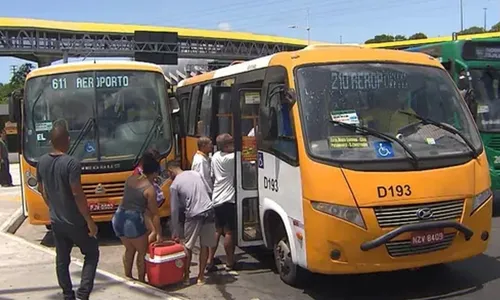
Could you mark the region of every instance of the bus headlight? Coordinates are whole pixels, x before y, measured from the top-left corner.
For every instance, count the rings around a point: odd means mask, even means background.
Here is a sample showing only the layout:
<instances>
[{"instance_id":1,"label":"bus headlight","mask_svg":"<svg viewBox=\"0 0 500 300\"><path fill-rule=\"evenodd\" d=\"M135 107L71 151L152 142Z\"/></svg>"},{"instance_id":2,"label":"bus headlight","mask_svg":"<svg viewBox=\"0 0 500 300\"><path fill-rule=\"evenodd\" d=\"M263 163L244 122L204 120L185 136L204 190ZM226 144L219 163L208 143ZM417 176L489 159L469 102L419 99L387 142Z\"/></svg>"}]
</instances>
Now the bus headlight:
<instances>
[{"instance_id":1,"label":"bus headlight","mask_svg":"<svg viewBox=\"0 0 500 300\"><path fill-rule=\"evenodd\" d=\"M492 193L491 189L488 189L476 195L473 200L473 205L471 215L485 202L491 197L492 197Z\"/></svg>"},{"instance_id":2,"label":"bus headlight","mask_svg":"<svg viewBox=\"0 0 500 300\"><path fill-rule=\"evenodd\" d=\"M25 174L25 179L27 184L31 189L36 190L38 185L37 179L35 177L31 172L27 171Z\"/></svg>"},{"instance_id":3,"label":"bus headlight","mask_svg":"<svg viewBox=\"0 0 500 300\"><path fill-rule=\"evenodd\" d=\"M366 229L364 221L358 208L356 207L347 206L311 201L312 205L314 209L322 212L336 217L344 220L351 223L363 228Z\"/></svg>"}]
</instances>

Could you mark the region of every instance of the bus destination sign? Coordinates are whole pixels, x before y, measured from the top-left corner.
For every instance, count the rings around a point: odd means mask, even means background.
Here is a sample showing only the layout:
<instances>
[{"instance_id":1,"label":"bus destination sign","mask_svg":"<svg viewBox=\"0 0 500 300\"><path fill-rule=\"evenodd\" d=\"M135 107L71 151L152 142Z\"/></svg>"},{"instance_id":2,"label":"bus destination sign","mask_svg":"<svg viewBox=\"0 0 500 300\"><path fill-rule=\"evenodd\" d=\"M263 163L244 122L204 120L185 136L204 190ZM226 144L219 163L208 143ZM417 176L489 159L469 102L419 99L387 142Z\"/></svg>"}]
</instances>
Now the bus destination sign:
<instances>
[{"instance_id":1,"label":"bus destination sign","mask_svg":"<svg viewBox=\"0 0 500 300\"><path fill-rule=\"evenodd\" d=\"M462 55L465 60L496 60L500 59L500 42L488 42L470 41L466 41L463 46Z\"/></svg>"}]
</instances>

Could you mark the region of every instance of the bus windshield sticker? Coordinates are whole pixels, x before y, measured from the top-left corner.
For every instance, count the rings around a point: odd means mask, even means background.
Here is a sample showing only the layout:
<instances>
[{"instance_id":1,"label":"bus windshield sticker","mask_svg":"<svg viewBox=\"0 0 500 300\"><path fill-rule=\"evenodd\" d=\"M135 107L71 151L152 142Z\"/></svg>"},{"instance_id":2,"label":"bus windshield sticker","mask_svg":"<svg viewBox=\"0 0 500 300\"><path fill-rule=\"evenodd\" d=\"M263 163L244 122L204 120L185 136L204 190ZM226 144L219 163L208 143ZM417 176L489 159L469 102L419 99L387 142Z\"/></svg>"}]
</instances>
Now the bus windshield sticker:
<instances>
[{"instance_id":1,"label":"bus windshield sticker","mask_svg":"<svg viewBox=\"0 0 500 300\"><path fill-rule=\"evenodd\" d=\"M360 122L357 114L355 110L338 110L340 111L335 111L331 112L331 117L333 121L336 121L349 124L359 125Z\"/></svg>"},{"instance_id":2,"label":"bus windshield sticker","mask_svg":"<svg viewBox=\"0 0 500 300\"><path fill-rule=\"evenodd\" d=\"M51 121L47 121L49 122L44 122L36 123L35 126L35 131L38 132L43 132L50 131L52 129L52 125L53 125Z\"/></svg>"},{"instance_id":3,"label":"bus windshield sticker","mask_svg":"<svg viewBox=\"0 0 500 300\"><path fill-rule=\"evenodd\" d=\"M245 104L260 104L260 93L258 92L245 92L244 94Z\"/></svg>"},{"instance_id":4,"label":"bus windshield sticker","mask_svg":"<svg viewBox=\"0 0 500 300\"><path fill-rule=\"evenodd\" d=\"M329 146L334 149L345 148L366 148L369 146L367 138L363 136L330 136L329 139Z\"/></svg>"},{"instance_id":5,"label":"bus windshield sticker","mask_svg":"<svg viewBox=\"0 0 500 300\"><path fill-rule=\"evenodd\" d=\"M46 141L46 139L44 133L37 133L37 141L41 142Z\"/></svg>"},{"instance_id":6,"label":"bus windshield sticker","mask_svg":"<svg viewBox=\"0 0 500 300\"><path fill-rule=\"evenodd\" d=\"M489 113L489 106L487 105L478 105L477 112L478 114Z\"/></svg>"},{"instance_id":7,"label":"bus windshield sticker","mask_svg":"<svg viewBox=\"0 0 500 300\"><path fill-rule=\"evenodd\" d=\"M331 86L332 90L369 90L392 89L405 89L408 87L407 74L402 72L392 71L376 71L372 72L368 71L362 72L332 72L332 84Z\"/></svg>"},{"instance_id":8,"label":"bus windshield sticker","mask_svg":"<svg viewBox=\"0 0 500 300\"><path fill-rule=\"evenodd\" d=\"M375 143L374 142L374 146L376 154L378 158L390 158L394 157L394 152L392 147L392 143L384 141L379 141Z\"/></svg>"},{"instance_id":9,"label":"bus windshield sticker","mask_svg":"<svg viewBox=\"0 0 500 300\"><path fill-rule=\"evenodd\" d=\"M436 143L434 138L430 137L425 139L427 144L431 145L435 145Z\"/></svg>"},{"instance_id":10,"label":"bus windshield sticker","mask_svg":"<svg viewBox=\"0 0 500 300\"><path fill-rule=\"evenodd\" d=\"M248 161L255 162L257 159L257 146L255 137L242 136L242 160L244 161Z\"/></svg>"},{"instance_id":11,"label":"bus windshield sticker","mask_svg":"<svg viewBox=\"0 0 500 300\"><path fill-rule=\"evenodd\" d=\"M262 169L264 168L264 159L263 152L258 152L258 167Z\"/></svg>"},{"instance_id":12,"label":"bus windshield sticker","mask_svg":"<svg viewBox=\"0 0 500 300\"><path fill-rule=\"evenodd\" d=\"M84 147L85 152L87 153L91 153L95 152L95 147L92 141L88 141L88 143L87 141Z\"/></svg>"}]
</instances>

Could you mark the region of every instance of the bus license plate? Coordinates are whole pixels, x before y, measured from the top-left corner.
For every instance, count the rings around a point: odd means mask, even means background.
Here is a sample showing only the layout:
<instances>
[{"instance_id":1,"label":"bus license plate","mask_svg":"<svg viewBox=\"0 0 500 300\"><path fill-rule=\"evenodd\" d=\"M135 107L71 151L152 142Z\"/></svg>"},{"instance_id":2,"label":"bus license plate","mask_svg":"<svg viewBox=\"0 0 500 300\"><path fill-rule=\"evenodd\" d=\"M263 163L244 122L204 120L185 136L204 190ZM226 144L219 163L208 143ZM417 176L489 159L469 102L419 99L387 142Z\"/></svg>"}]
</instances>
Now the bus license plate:
<instances>
[{"instance_id":1,"label":"bus license plate","mask_svg":"<svg viewBox=\"0 0 500 300\"><path fill-rule=\"evenodd\" d=\"M110 203L101 202L99 203L89 203L89 209L91 212L104 211L109 210L113 210L114 206L114 205Z\"/></svg>"},{"instance_id":2,"label":"bus license plate","mask_svg":"<svg viewBox=\"0 0 500 300\"><path fill-rule=\"evenodd\" d=\"M444 240L445 235L444 234L444 230L442 229L437 229L437 230L414 232L413 231L411 238L411 245L413 246L417 246L433 244L438 243Z\"/></svg>"}]
</instances>

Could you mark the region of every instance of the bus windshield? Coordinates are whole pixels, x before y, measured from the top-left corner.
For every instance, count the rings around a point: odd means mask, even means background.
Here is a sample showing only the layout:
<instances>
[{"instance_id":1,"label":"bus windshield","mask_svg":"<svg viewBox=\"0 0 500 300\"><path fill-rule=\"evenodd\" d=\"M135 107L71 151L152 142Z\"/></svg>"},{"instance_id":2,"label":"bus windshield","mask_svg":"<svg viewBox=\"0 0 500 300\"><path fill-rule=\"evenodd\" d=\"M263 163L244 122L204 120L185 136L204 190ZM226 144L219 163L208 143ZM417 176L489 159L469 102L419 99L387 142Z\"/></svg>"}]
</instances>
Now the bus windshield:
<instances>
[{"instance_id":1,"label":"bus windshield","mask_svg":"<svg viewBox=\"0 0 500 300\"><path fill-rule=\"evenodd\" d=\"M477 121L478 128L482 131L500 131L500 101L499 90L500 72L491 67L488 67L483 69L469 69L471 75L475 98L478 104Z\"/></svg>"},{"instance_id":2,"label":"bus windshield","mask_svg":"<svg viewBox=\"0 0 500 300\"><path fill-rule=\"evenodd\" d=\"M349 161L391 159L408 159L408 148L417 159L451 155L469 155L471 150L467 143L479 151L481 147L480 137L466 106L446 72L438 68L403 64L381 63L352 63L348 64L317 65L300 67L297 71L297 81L301 111L307 146L310 154L320 159ZM408 147L404 147L399 143L392 142L361 130L356 131L339 125L339 121L367 128L400 140ZM457 129L467 141L451 131L421 120L428 119L439 125L451 126ZM415 114L422 118L415 118Z\"/></svg>"},{"instance_id":3,"label":"bus windshield","mask_svg":"<svg viewBox=\"0 0 500 300\"><path fill-rule=\"evenodd\" d=\"M35 77L27 81L26 88L25 118L23 147L25 156L28 160L35 161L42 155L51 150L49 133L54 122L64 122L69 129L71 141L70 154L82 161L106 161L134 159L145 148L154 147L161 153L168 151L170 144L170 131L168 119L167 98L163 74L155 72L122 70L110 71L100 71L78 72Z\"/></svg>"}]
</instances>

